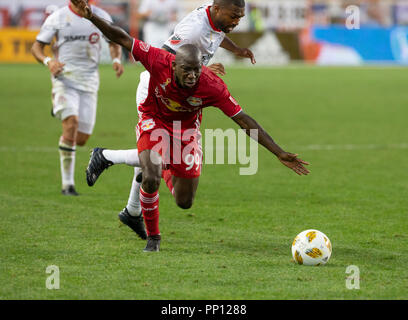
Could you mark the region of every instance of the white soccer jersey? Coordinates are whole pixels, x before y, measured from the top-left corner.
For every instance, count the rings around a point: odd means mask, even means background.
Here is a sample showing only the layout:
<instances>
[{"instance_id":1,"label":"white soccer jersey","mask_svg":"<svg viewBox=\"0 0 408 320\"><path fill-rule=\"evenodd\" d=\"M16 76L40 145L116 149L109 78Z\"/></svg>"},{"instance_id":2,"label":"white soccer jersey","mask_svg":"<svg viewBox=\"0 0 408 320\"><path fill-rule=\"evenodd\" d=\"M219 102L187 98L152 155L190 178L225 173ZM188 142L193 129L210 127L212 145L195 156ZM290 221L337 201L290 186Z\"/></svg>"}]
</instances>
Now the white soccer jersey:
<instances>
[{"instance_id":1,"label":"white soccer jersey","mask_svg":"<svg viewBox=\"0 0 408 320\"><path fill-rule=\"evenodd\" d=\"M174 51L176 51L181 46L185 44L192 44L198 47L201 51L203 55L203 64L207 65L224 39L225 37L225 33L215 27L214 23L212 22L209 9L210 9L211 5L206 5L200 7L193 11L180 21L175 28L173 35L163 44Z\"/></svg>"},{"instance_id":2,"label":"white soccer jersey","mask_svg":"<svg viewBox=\"0 0 408 320\"><path fill-rule=\"evenodd\" d=\"M51 14L42 25L41 30L36 39L40 42L50 44L55 35L56 39L55 47L58 60L65 64L63 73L55 79L53 76L53 81L61 81L66 85L73 88L89 92L94 92L98 90L99 86L99 77L98 66L100 58L102 32L88 20L81 17L71 10L71 6L65 6ZM95 6L91 6L93 12L102 18L112 22L110 15L103 10Z\"/></svg>"}]
</instances>

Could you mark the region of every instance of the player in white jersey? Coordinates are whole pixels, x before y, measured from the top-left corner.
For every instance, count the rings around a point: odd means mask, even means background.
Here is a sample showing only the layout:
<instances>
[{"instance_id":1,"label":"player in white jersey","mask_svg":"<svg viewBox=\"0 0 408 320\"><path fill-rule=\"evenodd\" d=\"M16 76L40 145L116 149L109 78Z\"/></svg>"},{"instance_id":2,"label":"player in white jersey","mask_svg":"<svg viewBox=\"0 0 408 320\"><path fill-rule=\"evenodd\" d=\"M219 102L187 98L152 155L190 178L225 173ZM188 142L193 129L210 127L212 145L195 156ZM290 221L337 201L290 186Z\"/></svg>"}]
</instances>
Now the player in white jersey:
<instances>
[{"instance_id":1,"label":"player in white jersey","mask_svg":"<svg viewBox=\"0 0 408 320\"><path fill-rule=\"evenodd\" d=\"M62 121L62 134L59 140L59 147L62 182L62 195L78 195L74 186L75 153L76 145L83 146L92 134L95 122L97 105L97 94L99 87L99 74L98 67L100 59L101 42L103 34L89 21L78 15L76 7L70 2L68 6L62 7L51 14L44 22L32 48L32 53L37 60L45 64L50 70L52 77L52 101L53 105L52 114ZM113 67L118 78L124 72L121 63L122 48L118 45L110 42L110 52L114 63ZM44 48L55 38L56 40L54 45L55 55L52 59L44 54ZM93 13L107 20L112 21L108 13L98 7L92 6Z\"/></svg>"},{"instance_id":2,"label":"player in white jersey","mask_svg":"<svg viewBox=\"0 0 408 320\"><path fill-rule=\"evenodd\" d=\"M230 33L238 24L240 20L245 14L245 0L214 0L212 4L208 4L198 8L185 17L175 28L174 32L162 47L169 52L175 53L179 47L185 44L192 44L199 48L203 55L202 58L203 64L207 65L219 47L225 48L240 57L249 58L254 65L256 62L253 54L248 48L240 48L226 36L226 33ZM119 214L119 219L133 229L143 239L145 233L133 218L140 216L140 210L139 193L141 178L139 164L138 149L124 150L111 150L99 148L95 148L92 153L91 157L87 170L87 181L89 186L93 185L104 170L114 164L126 164L134 167L134 177L127 205ZM140 74L140 81L136 95L136 102L138 107L147 98L150 78L149 72L145 71ZM225 71L223 65L218 62L209 66L210 69L217 74L224 75ZM139 111L139 119L141 115Z\"/></svg>"},{"instance_id":3,"label":"player in white jersey","mask_svg":"<svg viewBox=\"0 0 408 320\"><path fill-rule=\"evenodd\" d=\"M176 0L142 0L139 8L138 15L140 20L144 21L143 28L143 41L153 46L160 48L170 35L177 21L177 15L179 8Z\"/></svg>"}]
</instances>

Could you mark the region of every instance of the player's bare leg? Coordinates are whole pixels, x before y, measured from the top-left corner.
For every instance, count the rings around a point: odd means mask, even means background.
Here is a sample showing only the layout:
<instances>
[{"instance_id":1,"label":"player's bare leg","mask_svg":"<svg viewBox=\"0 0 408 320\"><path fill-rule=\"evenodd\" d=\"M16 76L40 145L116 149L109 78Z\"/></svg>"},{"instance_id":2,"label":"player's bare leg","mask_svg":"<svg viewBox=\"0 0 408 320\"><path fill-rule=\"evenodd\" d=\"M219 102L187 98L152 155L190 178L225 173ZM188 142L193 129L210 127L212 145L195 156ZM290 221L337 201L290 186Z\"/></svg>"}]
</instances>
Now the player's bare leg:
<instances>
[{"instance_id":1,"label":"player's bare leg","mask_svg":"<svg viewBox=\"0 0 408 320\"><path fill-rule=\"evenodd\" d=\"M174 196L176 203L180 208L184 209L188 209L192 207L196 192L199 182L199 177L195 178L184 178L172 176L172 181L174 189Z\"/></svg>"},{"instance_id":2,"label":"player's bare leg","mask_svg":"<svg viewBox=\"0 0 408 320\"><path fill-rule=\"evenodd\" d=\"M78 194L75 189L74 176L75 163L76 145L77 134L78 124L78 116L70 116L62 121L62 135L59 141L59 148L60 160L62 183L62 195L72 195L77 196Z\"/></svg>"},{"instance_id":3,"label":"player's bare leg","mask_svg":"<svg viewBox=\"0 0 408 320\"><path fill-rule=\"evenodd\" d=\"M78 131L77 130L76 144L79 146L84 146L90 137L91 135Z\"/></svg>"}]
</instances>

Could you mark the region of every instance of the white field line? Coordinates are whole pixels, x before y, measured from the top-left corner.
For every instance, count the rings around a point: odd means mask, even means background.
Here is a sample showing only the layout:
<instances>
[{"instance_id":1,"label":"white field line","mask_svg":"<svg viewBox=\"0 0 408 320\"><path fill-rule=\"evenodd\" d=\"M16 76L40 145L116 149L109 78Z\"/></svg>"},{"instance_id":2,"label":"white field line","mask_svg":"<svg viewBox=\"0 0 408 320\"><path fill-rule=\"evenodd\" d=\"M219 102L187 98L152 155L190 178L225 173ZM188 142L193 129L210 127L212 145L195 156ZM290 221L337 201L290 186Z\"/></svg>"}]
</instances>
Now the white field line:
<instances>
[{"instance_id":1,"label":"white field line","mask_svg":"<svg viewBox=\"0 0 408 320\"><path fill-rule=\"evenodd\" d=\"M330 144L324 145L316 144L306 145L290 146L285 149L297 151L338 151L368 150L395 149L408 149L408 143L394 143L392 144L348 144L340 145ZM54 147L46 146L39 147L33 146L12 147L10 146L0 146L0 152L9 153L31 152L46 153L58 153L58 149L55 145ZM85 152L89 153L92 149L91 147L87 147L83 148L79 147L77 149L78 152ZM218 146L214 149L222 151L228 148L222 146ZM133 149L133 146L129 146L129 149ZM238 149L237 147L233 147L231 148ZM203 145L203 151L205 148Z\"/></svg>"}]
</instances>

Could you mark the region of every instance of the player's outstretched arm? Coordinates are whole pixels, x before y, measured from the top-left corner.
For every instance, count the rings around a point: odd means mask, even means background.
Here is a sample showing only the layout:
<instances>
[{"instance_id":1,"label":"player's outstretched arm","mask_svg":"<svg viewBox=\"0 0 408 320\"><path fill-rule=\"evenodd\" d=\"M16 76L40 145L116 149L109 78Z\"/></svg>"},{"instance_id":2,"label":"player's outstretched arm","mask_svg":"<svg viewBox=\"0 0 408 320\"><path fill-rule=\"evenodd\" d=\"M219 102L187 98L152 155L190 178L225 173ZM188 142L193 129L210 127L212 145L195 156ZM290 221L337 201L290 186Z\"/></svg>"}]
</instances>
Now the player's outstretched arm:
<instances>
[{"instance_id":1,"label":"player's outstretched arm","mask_svg":"<svg viewBox=\"0 0 408 320\"><path fill-rule=\"evenodd\" d=\"M225 49L231 52L237 56L239 57L246 58L250 59L252 64L256 64L256 61L254 55L251 50L250 50L246 48L241 48L236 45L233 41L226 36L225 37L220 46Z\"/></svg>"},{"instance_id":2,"label":"player's outstretched arm","mask_svg":"<svg viewBox=\"0 0 408 320\"><path fill-rule=\"evenodd\" d=\"M121 28L110 23L110 22L103 19L93 14L91 9L89 5L83 0L71 0L77 10L79 15L91 21L109 40L118 44L130 51L132 50L133 38L128 34Z\"/></svg>"},{"instance_id":3,"label":"player's outstretched arm","mask_svg":"<svg viewBox=\"0 0 408 320\"><path fill-rule=\"evenodd\" d=\"M269 135L253 118L241 111L239 114L232 118L250 137L258 141L258 143L262 145L271 152L276 155L280 162L286 166L291 169L299 175L306 175L310 172L303 165L309 165L309 163L301 159L297 158L298 154L294 154L286 152L278 145L274 141ZM253 129L257 130L257 136L253 136L250 130Z\"/></svg>"}]
</instances>

